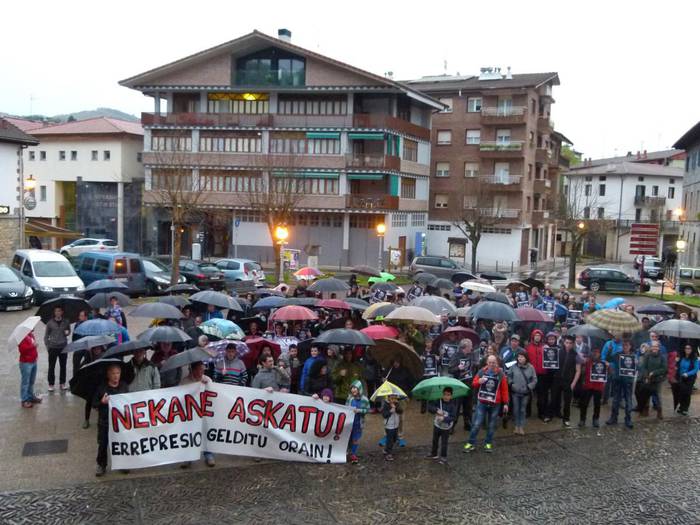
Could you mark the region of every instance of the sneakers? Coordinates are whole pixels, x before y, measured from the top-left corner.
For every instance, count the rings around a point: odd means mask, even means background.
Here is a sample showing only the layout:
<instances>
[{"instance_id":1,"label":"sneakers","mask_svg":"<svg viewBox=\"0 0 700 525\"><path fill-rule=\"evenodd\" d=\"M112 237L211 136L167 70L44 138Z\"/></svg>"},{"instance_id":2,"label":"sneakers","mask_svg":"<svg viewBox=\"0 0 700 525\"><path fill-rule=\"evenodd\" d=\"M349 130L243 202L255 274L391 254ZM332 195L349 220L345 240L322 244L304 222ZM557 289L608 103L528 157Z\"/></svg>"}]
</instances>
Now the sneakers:
<instances>
[{"instance_id":1,"label":"sneakers","mask_svg":"<svg viewBox=\"0 0 700 525\"><path fill-rule=\"evenodd\" d=\"M82 425L82 429L88 429L90 427L90 423L87 419L86 421L84 421Z\"/></svg>"},{"instance_id":2,"label":"sneakers","mask_svg":"<svg viewBox=\"0 0 700 525\"><path fill-rule=\"evenodd\" d=\"M543 420L544 423L549 423L551 420L551 418L549 417L545 417Z\"/></svg>"},{"instance_id":3,"label":"sneakers","mask_svg":"<svg viewBox=\"0 0 700 525\"><path fill-rule=\"evenodd\" d=\"M426 456L426 459L436 460L440 459L440 456L436 455L435 455L430 454Z\"/></svg>"},{"instance_id":4,"label":"sneakers","mask_svg":"<svg viewBox=\"0 0 700 525\"><path fill-rule=\"evenodd\" d=\"M439 458L438 463L442 465L446 465L447 463L447 458L441 458L443 457Z\"/></svg>"},{"instance_id":5,"label":"sneakers","mask_svg":"<svg viewBox=\"0 0 700 525\"><path fill-rule=\"evenodd\" d=\"M357 455L352 454L349 458L351 464L357 464L359 463L359 459Z\"/></svg>"},{"instance_id":6,"label":"sneakers","mask_svg":"<svg viewBox=\"0 0 700 525\"><path fill-rule=\"evenodd\" d=\"M689 415L688 411L679 410L678 412L680 415L687 416Z\"/></svg>"},{"instance_id":7,"label":"sneakers","mask_svg":"<svg viewBox=\"0 0 700 525\"><path fill-rule=\"evenodd\" d=\"M215 460L213 456L208 456L205 458L205 462L208 467L214 467L216 463L215 464Z\"/></svg>"},{"instance_id":8,"label":"sneakers","mask_svg":"<svg viewBox=\"0 0 700 525\"><path fill-rule=\"evenodd\" d=\"M385 454L384 459L389 462L394 461L394 458L392 454Z\"/></svg>"},{"instance_id":9,"label":"sneakers","mask_svg":"<svg viewBox=\"0 0 700 525\"><path fill-rule=\"evenodd\" d=\"M406 442L405 439L401 438L399 439L398 440L398 446L403 448L404 447L406 446Z\"/></svg>"},{"instance_id":10,"label":"sneakers","mask_svg":"<svg viewBox=\"0 0 700 525\"><path fill-rule=\"evenodd\" d=\"M569 428L571 427L569 426L571 426L569 421L567 420L563 420L562 423L564 427Z\"/></svg>"},{"instance_id":11,"label":"sneakers","mask_svg":"<svg viewBox=\"0 0 700 525\"><path fill-rule=\"evenodd\" d=\"M100 465L96 465L96 468L95 473L96 477L100 477L104 475L106 472L106 468Z\"/></svg>"},{"instance_id":12,"label":"sneakers","mask_svg":"<svg viewBox=\"0 0 700 525\"><path fill-rule=\"evenodd\" d=\"M593 428L599 428L599 420L593 418L592 423Z\"/></svg>"},{"instance_id":13,"label":"sneakers","mask_svg":"<svg viewBox=\"0 0 700 525\"><path fill-rule=\"evenodd\" d=\"M61 391L65 391L68 390L68 386L65 384L60 384L60 389Z\"/></svg>"},{"instance_id":14,"label":"sneakers","mask_svg":"<svg viewBox=\"0 0 700 525\"><path fill-rule=\"evenodd\" d=\"M47 391L48 389L48 392L52 393L56 390L55 389L53 385L49 385Z\"/></svg>"},{"instance_id":15,"label":"sneakers","mask_svg":"<svg viewBox=\"0 0 700 525\"><path fill-rule=\"evenodd\" d=\"M467 453L471 452L475 450L475 446L474 445L470 443L466 443L463 448L463 452L466 453Z\"/></svg>"},{"instance_id":16,"label":"sneakers","mask_svg":"<svg viewBox=\"0 0 700 525\"><path fill-rule=\"evenodd\" d=\"M21 406L24 408L31 408L33 407L33 403L30 401L25 401L21 403Z\"/></svg>"},{"instance_id":17,"label":"sneakers","mask_svg":"<svg viewBox=\"0 0 700 525\"><path fill-rule=\"evenodd\" d=\"M34 396L31 400L32 403L35 404L40 404L42 401L43 400L39 397Z\"/></svg>"},{"instance_id":18,"label":"sneakers","mask_svg":"<svg viewBox=\"0 0 700 525\"><path fill-rule=\"evenodd\" d=\"M616 425L617 425L617 420L613 419L608 419L605 424L609 426Z\"/></svg>"},{"instance_id":19,"label":"sneakers","mask_svg":"<svg viewBox=\"0 0 700 525\"><path fill-rule=\"evenodd\" d=\"M493 445L490 443L488 443L484 445L484 448L485 452L489 453L493 452Z\"/></svg>"}]
</instances>

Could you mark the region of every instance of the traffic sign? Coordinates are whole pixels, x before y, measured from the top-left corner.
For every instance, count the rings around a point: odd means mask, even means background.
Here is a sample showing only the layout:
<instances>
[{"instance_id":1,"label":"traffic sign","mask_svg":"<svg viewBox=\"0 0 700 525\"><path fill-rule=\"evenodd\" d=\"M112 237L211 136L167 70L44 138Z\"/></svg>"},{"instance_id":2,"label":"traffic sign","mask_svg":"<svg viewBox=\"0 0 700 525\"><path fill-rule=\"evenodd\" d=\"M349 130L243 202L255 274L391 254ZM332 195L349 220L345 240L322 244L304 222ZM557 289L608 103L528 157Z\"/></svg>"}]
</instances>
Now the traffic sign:
<instances>
[{"instance_id":1,"label":"traffic sign","mask_svg":"<svg viewBox=\"0 0 700 525\"><path fill-rule=\"evenodd\" d=\"M0 205L0 215L6 215L10 214L10 206L4 205Z\"/></svg>"},{"instance_id":2,"label":"traffic sign","mask_svg":"<svg viewBox=\"0 0 700 525\"><path fill-rule=\"evenodd\" d=\"M659 225L654 223L634 223L631 225L630 240L630 248L629 253L633 255L658 255L659 231Z\"/></svg>"},{"instance_id":3,"label":"traffic sign","mask_svg":"<svg viewBox=\"0 0 700 525\"><path fill-rule=\"evenodd\" d=\"M236 217L234 223L234 227L237 228L240 226L240 222L241 222L240 218Z\"/></svg>"}]
</instances>

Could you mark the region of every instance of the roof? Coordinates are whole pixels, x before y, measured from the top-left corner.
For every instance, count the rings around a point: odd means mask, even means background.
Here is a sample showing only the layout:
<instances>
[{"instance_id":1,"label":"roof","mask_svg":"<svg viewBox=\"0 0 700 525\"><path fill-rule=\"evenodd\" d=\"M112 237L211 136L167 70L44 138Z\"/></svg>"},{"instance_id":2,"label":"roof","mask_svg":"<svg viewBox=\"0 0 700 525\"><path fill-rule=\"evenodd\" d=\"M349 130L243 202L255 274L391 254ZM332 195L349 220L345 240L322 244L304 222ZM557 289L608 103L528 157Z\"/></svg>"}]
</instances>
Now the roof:
<instances>
[{"instance_id":1,"label":"roof","mask_svg":"<svg viewBox=\"0 0 700 525\"><path fill-rule=\"evenodd\" d=\"M614 163L623 162L642 163L654 160L668 159L680 155L684 155L684 152L680 149L670 149L660 151L640 153L639 159L635 154L630 153L624 156L596 159L591 159L586 161L586 165L582 164L578 166L584 167L603 165Z\"/></svg>"},{"instance_id":2,"label":"roof","mask_svg":"<svg viewBox=\"0 0 700 525\"><path fill-rule=\"evenodd\" d=\"M445 105L419 91L404 84L355 67L345 63L314 52L288 42L254 30L254 31L235 39L136 75L120 81L120 85L136 89L149 83L150 79L157 78L164 74L226 52L230 52L238 48L245 49L247 45L251 51L261 49L254 44L272 45L278 48L329 64L365 77L371 80L402 91L411 97L437 109L443 109Z\"/></svg>"},{"instance_id":3,"label":"roof","mask_svg":"<svg viewBox=\"0 0 700 525\"><path fill-rule=\"evenodd\" d=\"M699 142L700 142L700 121L692 127L680 138L673 145L674 149L675 148L686 150L691 146Z\"/></svg>"},{"instance_id":4,"label":"roof","mask_svg":"<svg viewBox=\"0 0 700 525\"><path fill-rule=\"evenodd\" d=\"M565 173L566 176L597 175L637 175L664 176L674 178L682 178L685 169L654 164L647 164L643 163L622 161L623 162L612 163L601 165L579 167L570 170Z\"/></svg>"},{"instance_id":5,"label":"roof","mask_svg":"<svg viewBox=\"0 0 700 525\"><path fill-rule=\"evenodd\" d=\"M558 131L554 131L552 135L562 143L570 145L573 145L573 141L569 139L562 133Z\"/></svg>"},{"instance_id":6,"label":"roof","mask_svg":"<svg viewBox=\"0 0 700 525\"><path fill-rule=\"evenodd\" d=\"M30 145L35 145L39 144L39 140L27 134L6 119L0 117L0 142Z\"/></svg>"},{"instance_id":7,"label":"roof","mask_svg":"<svg viewBox=\"0 0 700 525\"><path fill-rule=\"evenodd\" d=\"M417 88L421 91L430 93L443 91L450 92L461 90L487 90L502 89L535 88L550 82L554 85L559 85L558 73L554 72L515 74L510 78L505 78L493 80L479 80L479 76L452 76L448 75L423 77L419 79L405 81L407 85Z\"/></svg>"},{"instance_id":8,"label":"roof","mask_svg":"<svg viewBox=\"0 0 700 525\"><path fill-rule=\"evenodd\" d=\"M69 229L53 225L49 223L33 218L29 218L25 226L25 235L29 236L46 237L75 238L82 237L83 234ZM32 250L32 253L41 251L39 250ZM56 259L52 255L51 259Z\"/></svg>"},{"instance_id":9,"label":"roof","mask_svg":"<svg viewBox=\"0 0 700 525\"><path fill-rule=\"evenodd\" d=\"M34 129L46 126L46 122L25 119L16 117L11 117L7 116L3 118L24 132L28 132Z\"/></svg>"},{"instance_id":10,"label":"roof","mask_svg":"<svg viewBox=\"0 0 700 525\"><path fill-rule=\"evenodd\" d=\"M129 134L143 136L143 129L140 123L105 117L97 117L95 118L52 125L37 129L32 130L32 134L36 136L96 134Z\"/></svg>"}]
</instances>

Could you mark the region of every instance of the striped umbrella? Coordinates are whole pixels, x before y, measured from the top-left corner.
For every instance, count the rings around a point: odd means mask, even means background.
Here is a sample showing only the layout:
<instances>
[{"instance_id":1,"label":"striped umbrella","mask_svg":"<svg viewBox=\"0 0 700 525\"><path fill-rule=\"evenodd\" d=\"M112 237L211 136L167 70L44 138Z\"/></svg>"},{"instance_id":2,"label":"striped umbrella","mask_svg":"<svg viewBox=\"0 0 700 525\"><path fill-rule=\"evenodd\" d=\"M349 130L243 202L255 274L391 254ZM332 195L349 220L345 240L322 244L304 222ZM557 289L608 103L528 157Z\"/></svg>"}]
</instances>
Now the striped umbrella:
<instances>
[{"instance_id":1,"label":"striped umbrella","mask_svg":"<svg viewBox=\"0 0 700 525\"><path fill-rule=\"evenodd\" d=\"M611 333L619 334L636 332L642 329L641 325L635 317L629 313L613 309L607 309L605 310L599 310L590 315L586 319L586 323Z\"/></svg>"}]
</instances>

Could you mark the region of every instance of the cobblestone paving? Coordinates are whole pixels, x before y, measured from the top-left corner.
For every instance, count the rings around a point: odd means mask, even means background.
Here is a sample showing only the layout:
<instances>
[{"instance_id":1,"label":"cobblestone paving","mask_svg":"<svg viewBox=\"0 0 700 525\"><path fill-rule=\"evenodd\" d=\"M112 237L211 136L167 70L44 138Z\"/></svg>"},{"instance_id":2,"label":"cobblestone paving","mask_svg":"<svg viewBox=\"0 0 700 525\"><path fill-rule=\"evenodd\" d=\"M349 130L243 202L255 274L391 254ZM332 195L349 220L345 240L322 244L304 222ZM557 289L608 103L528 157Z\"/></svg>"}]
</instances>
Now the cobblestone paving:
<instances>
[{"instance_id":1,"label":"cobblestone paving","mask_svg":"<svg viewBox=\"0 0 700 525\"><path fill-rule=\"evenodd\" d=\"M394 464L384 462L379 452L367 455L359 466L322 466L268 462L242 468L224 468L129 479L98 481L68 488L0 493L0 523L136 523L163 524L216 523L361 524L554 523L558 525L610 523L700 524L700 437L700 419L678 419L641 424L632 431L619 427L598 432L573 430L499 439L491 456L479 450L469 455L461 454L461 442L450 447L450 464L443 466L424 458L427 448L417 447L398 451Z\"/></svg>"}]
</instances>

